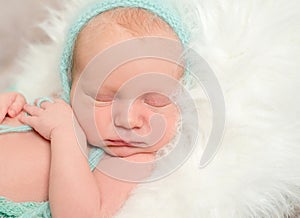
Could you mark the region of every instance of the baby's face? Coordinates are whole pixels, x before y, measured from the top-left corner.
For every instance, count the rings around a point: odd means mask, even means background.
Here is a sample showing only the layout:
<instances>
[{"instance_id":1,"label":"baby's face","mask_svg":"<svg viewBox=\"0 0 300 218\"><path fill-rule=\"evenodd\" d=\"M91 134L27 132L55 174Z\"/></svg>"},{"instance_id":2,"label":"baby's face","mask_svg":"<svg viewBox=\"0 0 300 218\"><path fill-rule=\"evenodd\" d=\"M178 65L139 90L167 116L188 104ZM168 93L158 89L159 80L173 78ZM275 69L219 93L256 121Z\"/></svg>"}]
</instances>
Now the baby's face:
<instances>
[{"instance_id":1,"label":"baby's face","mask_svg":"<svg viewBox=\"0 0 300 218\"><path fill-rule=\"evenodd\" d=\"M127 157L135 154L146 153L154 153L170 142L175 135L179 118L179 110L166 93L161 93L154 88L157 86L167 86L167 84L163 84L162 80L158 81L157 79L152 81L146 78L152 72L158 73L163 77L170 78L175 81L179 81L182 75L182 72L175 63L157 58L145 58L133 60L121 65L108 74L100 86L92 81L91 77L86 81L82 82L80 77L84 69L89 64L91 60L101 62L101 58L94 58L96 55L109 48L116 43L134 38L129 34L114 34L110 31L102 31L94 34L97 35L89 39L87 43L81 43L79 37L79 44L76 48L76 68L79 73L76 73L74 77L71 92L71 98L73 103L74 92L79 92L79 100L75 100L85 107L92 107L93 119L89 119L74 107L74 111L81 126L84 130L88 140L91 144L100 146L108 153L114 156ZM99 138L95 137L95 134L91 133L90 123L94 121ZM170 38L174 40L173 36L164 36ZM149 91L149 87L153 87L153 91ZM78 80L84 85L78 85Z\"/></svg>"}]
</instances>

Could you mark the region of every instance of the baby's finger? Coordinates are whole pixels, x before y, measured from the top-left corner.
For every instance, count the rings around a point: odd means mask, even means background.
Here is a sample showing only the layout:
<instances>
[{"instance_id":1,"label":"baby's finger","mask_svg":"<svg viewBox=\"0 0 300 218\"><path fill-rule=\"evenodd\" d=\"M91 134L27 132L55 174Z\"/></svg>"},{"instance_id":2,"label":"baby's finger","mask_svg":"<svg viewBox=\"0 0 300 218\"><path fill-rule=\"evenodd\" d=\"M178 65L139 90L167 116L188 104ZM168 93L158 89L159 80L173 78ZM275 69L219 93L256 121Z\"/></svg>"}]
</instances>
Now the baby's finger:
<instances>
[{"instance_id":1,"label":"baby's finger","mask_svg":"<svg viewBox=\"0 0 300 218\"><path fill-rule=\"evenodd\" d=\"M54 104L48 101L44 101L39 104L40 106L40 108L45 109L51 104Z\"/></svg>"},{"instance_id":2,"label":"baby's finger","mask_svg":"<svg viewBox=\"0 0 300 218\"><path fill-rule=\"evenodd\" d=\"M44 110L40 108L32 105L26 104L25 104L23 108L25 112L26 112L32 116L39 116L43 111Z\"/></svg>"},{"instance_id":3,"label":"baby's finger","mask_svg":"<svg viewBox=\"0 0 300 218\"><path fill-rule=\"evenodd\" d=\"M10 117L14 117L20 113L23 108L23 106L24 106L26 102L25 98L21 95L17 95L16 98L13 103L9 108L8 110L8 114Z\"/></svg>"},{"instance_id":4,"label":"baby's finger","mask_svg":"<svg viewBox=\"0 0 300 218\"><path fill-rule=\"evenodd\" d=\"M36 117L29 116L24 113L24 114L21 115L19 119L20 121L26 125L28 125L34 128L36 127L34 126L36 126L38 122L38 118Z\"/></svg>"},{"instance_id":5,"label":"baby's finger","mask_svg":"<svg viewBox=\"0 0 300 218\"><path fill-rule=\"evenodd\" d=\"M34 103L37 107L43 108L47 107L47 104L43 106L41 105L47 102L50 103L54 103L54 102L51 98L47 97L41 97L43 98L36 99Z\"/></svg>"}]
</instances>

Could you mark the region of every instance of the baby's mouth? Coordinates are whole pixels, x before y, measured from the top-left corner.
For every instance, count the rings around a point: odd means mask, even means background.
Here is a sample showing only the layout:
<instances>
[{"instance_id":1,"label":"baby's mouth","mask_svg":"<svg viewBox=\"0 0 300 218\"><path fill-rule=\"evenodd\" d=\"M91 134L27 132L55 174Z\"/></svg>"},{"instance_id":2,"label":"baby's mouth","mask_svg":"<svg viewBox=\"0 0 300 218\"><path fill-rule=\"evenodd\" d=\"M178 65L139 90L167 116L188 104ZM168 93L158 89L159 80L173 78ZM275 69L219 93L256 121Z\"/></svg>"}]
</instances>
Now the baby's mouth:
<instances>
[{"instance_id":1,"label":"baby's mouth","mask_svg":"<svg viewBox=\"0 0 300 218\"><path fill-rule=\"evenodd\" d=\"M147 144L143 142L131 141L126 141L119 139L108 139L104 140L106 146L111 147L147 147Z\"/></svg>"}]
</instances>

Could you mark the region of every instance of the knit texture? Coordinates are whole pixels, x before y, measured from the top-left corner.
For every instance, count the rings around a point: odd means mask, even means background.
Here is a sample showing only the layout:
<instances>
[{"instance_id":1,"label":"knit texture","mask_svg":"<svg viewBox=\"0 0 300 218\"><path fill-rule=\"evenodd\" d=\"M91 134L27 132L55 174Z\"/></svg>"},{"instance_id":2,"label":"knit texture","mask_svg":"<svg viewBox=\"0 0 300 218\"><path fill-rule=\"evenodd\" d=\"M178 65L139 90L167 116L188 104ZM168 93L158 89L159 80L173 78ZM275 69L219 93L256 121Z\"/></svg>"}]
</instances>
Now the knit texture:
<instances>
[{"instance_id":1,"label":"knit texture","mask_svg":"<svg viewBox=\"0 0 300 218\"><path fill-rule=\"evenodd\" d=\"M70 87L69 72L71 68L72 58L75 42L79 33L83 28L91 19L100 14L106 11L114 9L119 7L140 8L145 9L155 14L161 18L167 23L169 24L176 34L177 34L183 45L187 44L190 38L189 33L185 28L178 14L174 8L173 8L163 0L106 0L102 1L96 1L85 9L77 19L71 27L68 34L67 39L61 60L60 67L60 73L63 91L64 91L62 98L67 102L70 102Z\"/></svg>"},{"instance_id":2,"label":"knit texture","mask_svg":"<svg viewBox=\"0 0 300 218\"><path fill-rule=\"evenodd\" d=\"M8 133L17 132L24 132L31 131L32 129L32 127L25 125L19 126L13 127L15 126L1 125L0 126L0 134Z\"/></svg>"},{"instance_id":3,"label":"knit texture","mask_svg":"<svg viewBox=\"0 0 300 218\"><path fill-rule=\"evenodd\" d=\"M3 218L16 218L14 217L23 218L50 218L51 216L50 210L48 202L20 202L20 203L7 200L6 198L0 197L0 217Z\"/></svg>"}]
</instances>

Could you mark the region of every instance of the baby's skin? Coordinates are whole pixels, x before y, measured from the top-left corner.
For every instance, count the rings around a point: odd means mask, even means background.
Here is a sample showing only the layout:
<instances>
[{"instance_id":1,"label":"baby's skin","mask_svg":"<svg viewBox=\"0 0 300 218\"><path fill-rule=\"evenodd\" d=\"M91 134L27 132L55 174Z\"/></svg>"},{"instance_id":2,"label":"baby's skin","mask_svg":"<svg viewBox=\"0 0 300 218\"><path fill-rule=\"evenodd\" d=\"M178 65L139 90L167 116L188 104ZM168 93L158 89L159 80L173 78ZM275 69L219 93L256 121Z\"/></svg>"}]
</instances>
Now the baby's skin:
<instances>
[{"instance_id":1,"label":"baby's skin","mask_svg":"<svg viewBox=\"0 0 300 218\"><path fill-rule=\"evenodd\" d=\"M74 112L71 106L62 100L53 98L53 102L43 101L40 106L26 104L23 96L18 93L3 93L1 97L1 124L14 126L25 124L32 126L34 131L23 133L12 133L0 135L0 164L1 168L0 195L10 200L19 202L30 201L49 201L53 217L110 217L117 212L127 199L131 191L136 185L135 183L125 182L110 177L97 169L91 172L86 157L90 150L87 144L78 144L76 133L73 126ZM107 154L105 158L121 158L135 162L148 162L154 160L156 152L166 144L174 137L178 114L177 107L167 98L157 93L147 93L139 97L132 106L127 117L123 117L118 114L111 116L113 98L116 91L125 83L141 74L149 72L162 72L178 81L183 73L176 71L177 65L163 60L147 58L142 60L132 61L119 67L110 75L97 95L96 99L89 95L89 86L83 88L82 92L87 93L84 98L89 99L94 107L95 120L99 133L103 139L103 148ZM165 135L152 146L139 147L130 138L120 139L116 131L121 131L127 135L132 131L140 135L148 135L151 131L150 118L156 114L163 116L166 123ZM130 36L107 36L103 33L100 37L105 45L112 44ZM78 67L83 68L95 54L84 55L84 59L79 58ZM78 80L75 75L71 91L71 101ZM99 49L94 47L96 53L105 46L98 42ZM78 117L79 122L84 130L86 123ZM89 132L85 131L87 139L89 139ZM85 49L93 50L86 45Z\"/></svg>"},{"instance_id":2,"label":"baby's skin","mask_svg":"<svg viewBox=\"0 0 300 218\"><path fill-rule=\"evenodd\" d=\"M84 154L75 141L69 144L68 140L72 140L77 138L72 137L73 131L68 131L69 125L63 125L53 128L54 132L43 130L43 126L40 126L41 132L33 131L22 133L12 133L0 135L0 161L1 163L0 196L16 202L38 202L52 200L57 202L66 200L66 198L61 196L68 195L69 200L80 198L79 192L83 194L87 194L85 184L81 186L75 181L89 182L80 176L80 167L69 162L75 160L81 159L84 161L78 161L84 166L83 171L91 177L90 182L96 184L90 186L95 188L94 193L101 198L101 208L99 198L99 208L91 214L90 207L88 205L81 207L80 215L84 214L88 217L101 217L112 216L122 205L127 198L131 190L135 187L135 183L128 183L113 179L97 170L91 173L88 167ZM72 118L72 111L70 106L61 100L57 100L55 103L43 104L41 110L46 110L42 108L50 107L50 112L47 111L42 117L32 121L26 122L28 118L24 114L25 111L33 114L37 114L41 111L36 107L25 104L24 97L18 93L6 93L0 95L1 102L9 102L12 104L1 107L1 124L13 126L21 125L25 122L35 125L35 121L40 123L41 121L53 126L62 124L54 122L52 124L47 117L51 117L51 110L59 110L62 112L60 117L56 117L56 120L65 121L61 123L71 123L66 120ZM64 180L74 178L73 184L80 187L75 187L77 194L64 190L59 190L66 187L55 186L64 182L58 180ZM65 142L61 148L55 148L56 143L50 142L50 136L52 139L61 138ZM67 213L55 210L59 209L54 205L51 209L54 217ZM145 160L153 157L142 155L132 158L136 160L141 159ZM76 217L76 213L70 209L72 217ZM85 197L87 201L94 196L90 195ZM72 155L72 149L74 154L69 160L67 155ZM70 175L66 175L64 170L68 171ZM58 147L62 144L57 143ZM8 112L14 110L14 113ZM59 165L57 168L55 164Z\"/></svg>"},{"instance_id":3,"label":"baby's skin","mask_svg":"<svg viewBox=\"0 0 300 218\"><path fill-rule=\"evenodd\" d=\"M36 104L26 104L25 99L20 93L5 93L0 95L0 124L15 126L25 124L30 125L35 130L29 132L4 134L0 135L0 195L10 200L18 202L33 201L37 202L49 200L51 211L53 217L112 217L121 207L137 183L126 182L113 178L96 169L91 173L87 159L90 147L87 142L100 147L106 152L104 160L121 158L134 162L148 162L155 159L156 152L171 141L175 134L179 115L177 106L167 97L158 93L141 93L128 110L122 111L122 106L118 108L118 113L112 114L112 106L116 96L122 102L126 100L126 90L118 93L122 86L138 76L152 72L157 72L166 77L179 81L183 74L183 69L179 68L177 64L157 58L147 58L130 61L113 70L101 87L94 87L92 81L80 81L82 73L91 61L100 53L110 48L115 44L136 38L138 38L142 44L147 42L141 37L136 37L132 32L118 24L112 26L104 24L103 28L86 28L80 33L75 46L70 100L71 98L71 106L60 99L52 98L53 102L45 101L38 108ZM81 98L75 99L84 108L92 105L94 120L98 132L102 139L100 146L91 135L89 131L89 123L85 121L85 114L79 113L72 104L76 92L80 94ZM139 139L142 137L130 137L134 135L144 136L150 134L152 129L151 118L156 115L162 116L165 123L164 135L153 143ZM143 36L162 37L180 42L177 35L169 29L163 28L155 28ZM79 140L84 143L78 144L78 136L73 126L74 116L80 125L84 140ZM150 85L156 86L162 81L157 81ZM151 168L146 174L151 174ZM120 131L124 137L119 136Z\"/></svg>"},{"instance_id":4,"label":"baby's skin","mask_svg":"<svg viewBox=\"0 0 300 218\"><path fill-rule=\"evenodd\" d=\"M31 132L2 134L0 136L0 156L1 168L0 191L0 195L17 202L32 201L46 201L48 198L48 194L50 162L50 142L43 138L36 131L29 131ZM24 125L19 121L22 114L21 110L25 102L25 100L22 95L15 93L9 93L5 96L8 98L14 98L14 96L18 96L17 105L10 107L15 111L5 118L4 107L1 108L1 116L2 114L1 124L6 125L15 126ZM1 104L4 103L3 98L6 94L1 94ZM17 107L21 105L21 109Z\"/></svg>"}]
</instances>

